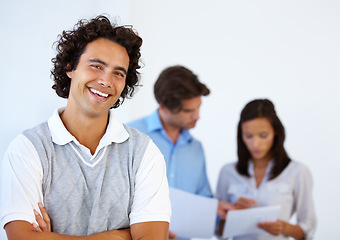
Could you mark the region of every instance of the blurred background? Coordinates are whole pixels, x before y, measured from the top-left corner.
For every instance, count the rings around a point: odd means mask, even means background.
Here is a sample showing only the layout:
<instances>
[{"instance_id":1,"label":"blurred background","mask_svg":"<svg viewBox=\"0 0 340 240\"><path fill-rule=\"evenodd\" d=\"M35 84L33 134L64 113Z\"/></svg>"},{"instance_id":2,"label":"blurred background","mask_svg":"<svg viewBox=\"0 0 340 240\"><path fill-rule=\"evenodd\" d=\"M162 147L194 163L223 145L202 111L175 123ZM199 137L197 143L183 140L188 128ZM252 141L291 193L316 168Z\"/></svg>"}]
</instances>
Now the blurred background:
<instances>
[{"instance_id":1,"label":"blurred background","mask_svg":"<svg viewBox=\"0 0 340 240\"><path fill-rule=\"evenodd\" d=\"M51 88L53 82L50 78L51 59L55 54L52 44L63 30L70 30L80 18L91 18L105 12L120 25L132 25L143 39L141 81L143 85L132 99L128 99L116 112L118 119L126 122L150 113L158 106L153 95L153 85L160 72L168 66L180 64L192 70L211 89L211 95L202 99L201 118L192 134L202 142L206 153L208 177L212 188L215 192L219 171L223 165L236 160L236 129L240 111L248 101L258 98L268 98L272 100L285 127L287 136L285 145L290 157L307 165L313 174L314 182L314 197L318 223L315 239L336 240L340 234L337 218L340 214L340 197L338 173L340 166L340 96L339 92L340 86L340 0L287 0L283 1L261 0L256 1L246 0L235 1L219 0L202 1L198 0L44 0L0 0L0 99L1 116L0 133L0 163L11 140L24 130L48 119L55 109L66 104L65 100L59 98ZM0 239L6 239L4 229L0 229Z\"/></svg>"}]
</instances>

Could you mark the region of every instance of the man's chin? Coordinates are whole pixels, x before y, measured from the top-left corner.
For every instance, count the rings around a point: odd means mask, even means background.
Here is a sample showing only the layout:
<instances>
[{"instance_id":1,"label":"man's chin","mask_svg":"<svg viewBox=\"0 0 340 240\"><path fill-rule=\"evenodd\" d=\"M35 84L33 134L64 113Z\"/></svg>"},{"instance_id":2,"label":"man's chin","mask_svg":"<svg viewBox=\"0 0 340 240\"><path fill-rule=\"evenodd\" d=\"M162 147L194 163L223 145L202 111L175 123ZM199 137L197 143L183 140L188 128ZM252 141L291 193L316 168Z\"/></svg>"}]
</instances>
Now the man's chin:
<instances>
[{"instance_id":1,"label":"man's chin","mask_svg":"<svg viewBox=\"0 0 340 240\"><path fill-rule=\"evenodd\" d=\"M187 129L191 129L195 127L196 126L196 122L194 123L193 123L189 125L188 125Z\"/></svg>"}]
</instances>

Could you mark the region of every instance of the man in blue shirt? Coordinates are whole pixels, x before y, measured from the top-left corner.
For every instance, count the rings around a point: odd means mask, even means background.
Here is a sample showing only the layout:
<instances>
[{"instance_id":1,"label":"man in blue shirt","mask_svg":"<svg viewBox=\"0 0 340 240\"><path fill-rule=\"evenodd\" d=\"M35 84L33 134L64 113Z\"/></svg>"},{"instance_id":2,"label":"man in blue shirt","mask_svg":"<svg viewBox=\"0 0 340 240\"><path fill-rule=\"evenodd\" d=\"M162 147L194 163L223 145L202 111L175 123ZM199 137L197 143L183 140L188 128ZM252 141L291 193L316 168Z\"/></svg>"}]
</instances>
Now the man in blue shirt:
<instances>
[{"instance_id":1,"label":"man in blue shirt","mask_svg":"<svg viewBox=\"0 0 340 240\"><path fill-rule=\"evenodd\" d=\"M201 104L201 96L205 96L209 95L210 91L198 78L192 71L182 66L173 66L166 69L161 73L154 86L154 93L159 106L151 115L142 118L129 123L128 125L136 128L142 132L150 136L164 156L166 163L168 180L170 187L176 188L184 191L212 198L212 194L206 172L206 166L204 152L201 143L197 140L189 133L189 129L194 128L199 118L199 111Z\"/></svg>"}]
</instances>

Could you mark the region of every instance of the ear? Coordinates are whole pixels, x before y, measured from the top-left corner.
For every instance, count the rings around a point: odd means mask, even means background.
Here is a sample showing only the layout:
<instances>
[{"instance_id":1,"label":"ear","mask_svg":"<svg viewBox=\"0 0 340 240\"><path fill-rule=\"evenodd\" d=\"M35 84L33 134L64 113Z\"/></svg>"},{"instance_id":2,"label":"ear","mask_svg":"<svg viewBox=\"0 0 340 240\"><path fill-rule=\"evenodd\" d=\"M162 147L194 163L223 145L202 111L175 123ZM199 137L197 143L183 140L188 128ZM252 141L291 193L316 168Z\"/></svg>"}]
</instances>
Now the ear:
<instances>
[{"instance_id":1,"label":"ear","mask_svg":"<svg viewBox=\"0 0 340 240\"><path fill-rule=\"evenodd\" d=\"M166 112L165 113L169 111L169 109L163 105L161 104L159 104L159 108L162 112Z\"/></svg>"},{"instance_id":2,"label":"ear","mask_svg":"<svg viewBox=\"0 0 340 240\"><path fill-rule=\"evenodd\" d=\"M67 76L71 79L72 79L73 75L73 70L71 71L66 72Z\"/></svg>"},{"instance_id":3,"label":"ear","mask_svg":"<svg viewBox=\"0 0 340 240\"><path fill-rule=\"evenodd\" d=\"M65 69L69 69L72 71L67 71L66 73L69 78L72 79L73 75L73 71L75 71L70 69L72 69L70 64L67 64L67 68Z\"/></svg>"}]
</instances>

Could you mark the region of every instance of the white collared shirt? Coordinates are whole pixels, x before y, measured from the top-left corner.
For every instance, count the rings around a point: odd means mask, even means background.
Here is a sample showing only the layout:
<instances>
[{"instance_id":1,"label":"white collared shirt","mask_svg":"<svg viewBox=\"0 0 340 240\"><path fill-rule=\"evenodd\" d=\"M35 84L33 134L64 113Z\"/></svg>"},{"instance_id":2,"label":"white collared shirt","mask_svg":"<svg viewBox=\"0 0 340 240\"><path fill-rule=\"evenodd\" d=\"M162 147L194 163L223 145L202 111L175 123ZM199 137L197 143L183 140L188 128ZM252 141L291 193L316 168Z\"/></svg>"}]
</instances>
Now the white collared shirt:
<instances>
[{"instance_id":1,"label":"white collared shirt","mask_svg":"<svg viewBox=\"0 0 340 240\"><path fill-rule=\"evenodd\" d=\"M1 214L0 218L2 226L11 221L18 220L23 220L31 223L36 221L32 209L38 210L37 202L43 202L42 185L43 171L40 159L37 152L32 144L24 135L20 134L12 141L7 150L3 161L2 170L2 195ZM154 221L170 221L171 209L168 191L168 184L166 176L165 162L163 156L153 142L150 140L139 169L136 176L135 197L130 216L130 224L141 222ZM129 135L122 124L116 119L110 110L109 121L106 131L93 155L91 154L89 149L82 145L67 131L60 118L59 113L64 109L59 109L54 112L48 123L53 142L59 145L72 144L74 150L82 156L82 160L91 165L96 164L92 161L101 149L106 147L113 142L120 143L128 139ZM101 157L96 160L100 161Z\"/></svg>"}]
</instances>

